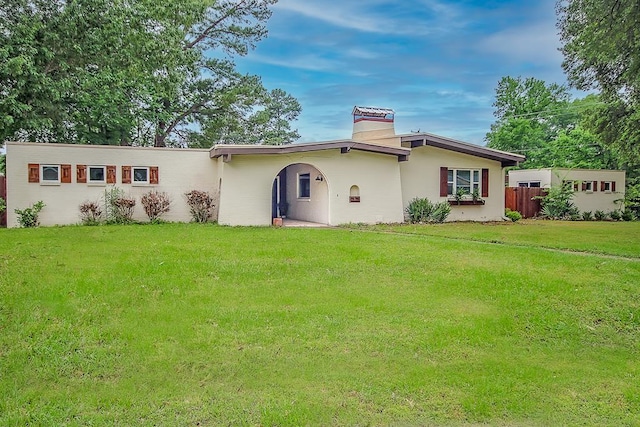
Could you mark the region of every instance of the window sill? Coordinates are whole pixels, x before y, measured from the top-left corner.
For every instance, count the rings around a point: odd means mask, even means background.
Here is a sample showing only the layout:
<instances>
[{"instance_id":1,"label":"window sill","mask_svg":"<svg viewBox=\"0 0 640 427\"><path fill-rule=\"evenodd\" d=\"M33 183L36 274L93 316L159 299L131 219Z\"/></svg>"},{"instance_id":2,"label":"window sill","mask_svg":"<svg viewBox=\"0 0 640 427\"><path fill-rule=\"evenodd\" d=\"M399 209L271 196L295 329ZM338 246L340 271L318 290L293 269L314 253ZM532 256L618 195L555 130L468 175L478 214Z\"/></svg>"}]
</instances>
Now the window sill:
<instances>
[{"instance_id":1,"label":"window sill","mask_svg":"<svg viewBox=\"0 0 640 427\"><path fill-rule=\"evenodd\" d=\"M49 182L43 181L39 183L41 184L39 185L44 186L60 186L61 184L61 182L57 182L53 181Z\"/></svg>"},{"instance_id":2,"label":"window sill","mask_svg":"<svg viewBox=\"0 0 640 427\"><path fill-rule=\"evenodd\" d=\"M482 200L475 200L477 201L471 200L459 200L461 201L453 200L448 200L449 205L454 206L460 205L464 206L475 205L484 205L486 201Z\"/></svg>"}]
</instances>

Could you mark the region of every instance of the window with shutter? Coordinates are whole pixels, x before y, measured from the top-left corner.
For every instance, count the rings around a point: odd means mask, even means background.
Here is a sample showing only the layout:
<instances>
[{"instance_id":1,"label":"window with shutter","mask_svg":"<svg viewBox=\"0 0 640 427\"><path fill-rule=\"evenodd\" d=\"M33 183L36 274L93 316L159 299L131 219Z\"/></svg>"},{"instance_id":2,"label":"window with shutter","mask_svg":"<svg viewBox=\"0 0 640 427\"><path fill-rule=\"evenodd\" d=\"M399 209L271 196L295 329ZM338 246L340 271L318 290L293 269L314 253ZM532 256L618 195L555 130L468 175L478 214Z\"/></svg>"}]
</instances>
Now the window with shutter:
<instances>
[{"instance_id":1,"label":"window with shutter","mask_svg":"<svg viewBox=\"0 0 640 427\"><path fill-rule=\"evenodd\" d=\"M86 183L87 181L87 177L86 172L87 168L86 165L76 165L76 182L79 183Z\"/></svg>"},{"instance_id":2,"label":"window with shutter","mask_svg":"<svg viewBox=\"0 0 640 427\"><path fill-rule=\"evenodd\" d=\"M449 171L447 167L441 167L440 170L440 197L447 197L448 193L448 179Z\"/></svg>"},{"instance_id":3,"label":"window with shutter","mask_svg":"<svg viewBox=\"0 0 640 427\"><path fill-rule=\"evenodd\" d=\"M481 192L481 197L489 197L489 169L485 168L482 169Z\"/></svg>"},{"instance_id":4,"label":"window with shutter","mask_svg":"<svg viewBox=\"0 0 640 427\"><path fill-rule=\"evenodd\" d=\"M157 167L150 167L149 170L149 180L150 184L155 184L155 185L159 184L159 168Z\"/></svg>"},{"instance_id":5,"label":"window with shutter","mask_svg":"<svg viewBox=\"0 0 640 427\"><path fill-rule=\"evenodd\" d=\"M122 166L122 183L125 184L131 184L131 166Z\"/></svg>"},{"instance_id":6,"label":"window with shutter","mask_svg":"<svg viewBox=\"0 0 640 427\"><path fill-rule=\"evenodd\" d=\"M72 173L71 171L72 169L70 164L64 164L62 165L61 166L61 176L60 181L63 183L71 183L71 177Z\"/></svg>"},{"instance_id":7,"label":"window with shutter","mask_svg":"<svg viewBox=\"0 0 640 427\"><path fill-rule=\"evenodd\" d=\"M116 166L112 165L108 165L107 167L106 165L106 180L107 184L115 184L116 182Z\"/></svg>"},{"instance_id":8,"label":"window with shutter","mask_svg":"<svg viewBox=\"0 0 640 427\"><path fill-rule=\"evenodd\" d=\"M28 164L28 182L31 183L39 183L40 181L40 165L38 164Z\"/></svg>"}]
</instances>

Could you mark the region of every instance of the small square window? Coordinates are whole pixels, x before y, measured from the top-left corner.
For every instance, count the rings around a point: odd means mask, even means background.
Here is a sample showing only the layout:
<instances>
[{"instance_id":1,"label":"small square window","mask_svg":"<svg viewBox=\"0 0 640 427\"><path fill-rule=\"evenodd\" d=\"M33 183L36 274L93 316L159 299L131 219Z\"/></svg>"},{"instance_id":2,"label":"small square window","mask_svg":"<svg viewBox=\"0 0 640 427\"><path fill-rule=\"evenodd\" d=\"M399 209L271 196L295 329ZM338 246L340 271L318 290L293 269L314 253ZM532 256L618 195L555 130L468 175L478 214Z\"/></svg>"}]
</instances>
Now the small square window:
<instances>
[{"instance_id":1,"label":"small square window","mask_svg":"<svg viewBox=\"0 0 640 427\"><path fill-rule=\"evenodd\" d=\"M105 183L106 181L106 167L104 166L89 166L89 183Z\"/></svg>"},{"instance_id":2,"label":"small square window","mask_svg":"<svg viewBox=\"0 0 640 427\"><path fill-rule=\"evenodd\" d=\"M42 165L41 167L42 183L60 183L60 169L59 165Z\"/></svg>"},{"instance_id":3,"label":"small square window","mask_svg":"<svg viewBox=\"0 0 640 427\"><path fill-rule=\"evenodd\" d=\"M611 182L605 181L603 181L602 184L602 191L606 192L610 192L612 191L612 187Z\"/></svg>"},{"instance_id":4,"label":"small square window","mask_svg":"<svg viewBox=\"0 0 640 427\"><path fill-rule=\"evenodd\" d=\"M310 198L310 173L300 174L298 176L298 198Z\"/></svg>"},{"instance_id":5,"label":"small square window","mask_svg":"<svg viewBox=\"0 0 640 427\"><path fill-rule=\"evenodd\" d=\"M148 184L149 182L149 168L147 167L135 167L134 166L132 176L133 174L133 183L136 184Z\"/></svg>"}]
</instances>

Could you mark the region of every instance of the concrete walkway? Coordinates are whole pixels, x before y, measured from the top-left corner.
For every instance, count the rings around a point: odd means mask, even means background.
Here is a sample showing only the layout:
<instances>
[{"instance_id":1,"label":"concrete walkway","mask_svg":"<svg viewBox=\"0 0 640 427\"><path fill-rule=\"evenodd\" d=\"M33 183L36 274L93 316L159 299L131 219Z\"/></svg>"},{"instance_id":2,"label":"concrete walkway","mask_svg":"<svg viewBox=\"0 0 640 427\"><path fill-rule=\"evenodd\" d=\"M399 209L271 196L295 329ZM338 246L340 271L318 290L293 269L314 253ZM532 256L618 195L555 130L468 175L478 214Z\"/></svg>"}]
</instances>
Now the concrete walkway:
<instances>
[{"instance_id":1,"label":"concrete walkway","mask_svg":"<svg viewBox=\"0 0 640 427\"><path fill-rule=\"evenodd\" d=\"M302 227L317 228L328 227L328 225L326 224L310 222L298 220L288 218L284 218L286 219L283 219L283 227Z\"/></svg>"}]
</instances>

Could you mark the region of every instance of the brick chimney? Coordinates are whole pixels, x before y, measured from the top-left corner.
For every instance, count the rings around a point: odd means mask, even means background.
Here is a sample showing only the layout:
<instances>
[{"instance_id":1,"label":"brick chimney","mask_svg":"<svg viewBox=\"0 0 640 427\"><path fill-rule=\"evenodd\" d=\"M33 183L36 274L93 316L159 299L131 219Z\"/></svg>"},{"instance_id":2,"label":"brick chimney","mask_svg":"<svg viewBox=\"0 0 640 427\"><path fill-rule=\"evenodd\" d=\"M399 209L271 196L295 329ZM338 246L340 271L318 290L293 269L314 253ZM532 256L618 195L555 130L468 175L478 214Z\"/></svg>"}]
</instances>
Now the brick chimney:
<instances>
[{"instance_id":1,"label":"brick chimney","mask_svg":"<svg viewBox=\"0 0 640 427\"><path fill-rule=\"evenodd\" d=\"M352 113L353 117L353 132L352 137L353 141L376 143L384 145L396 145L395 131L394 126L394 117L395 113L392 109L369 107L363 107L355 106Z\"/></svg>"}]
</instances>

